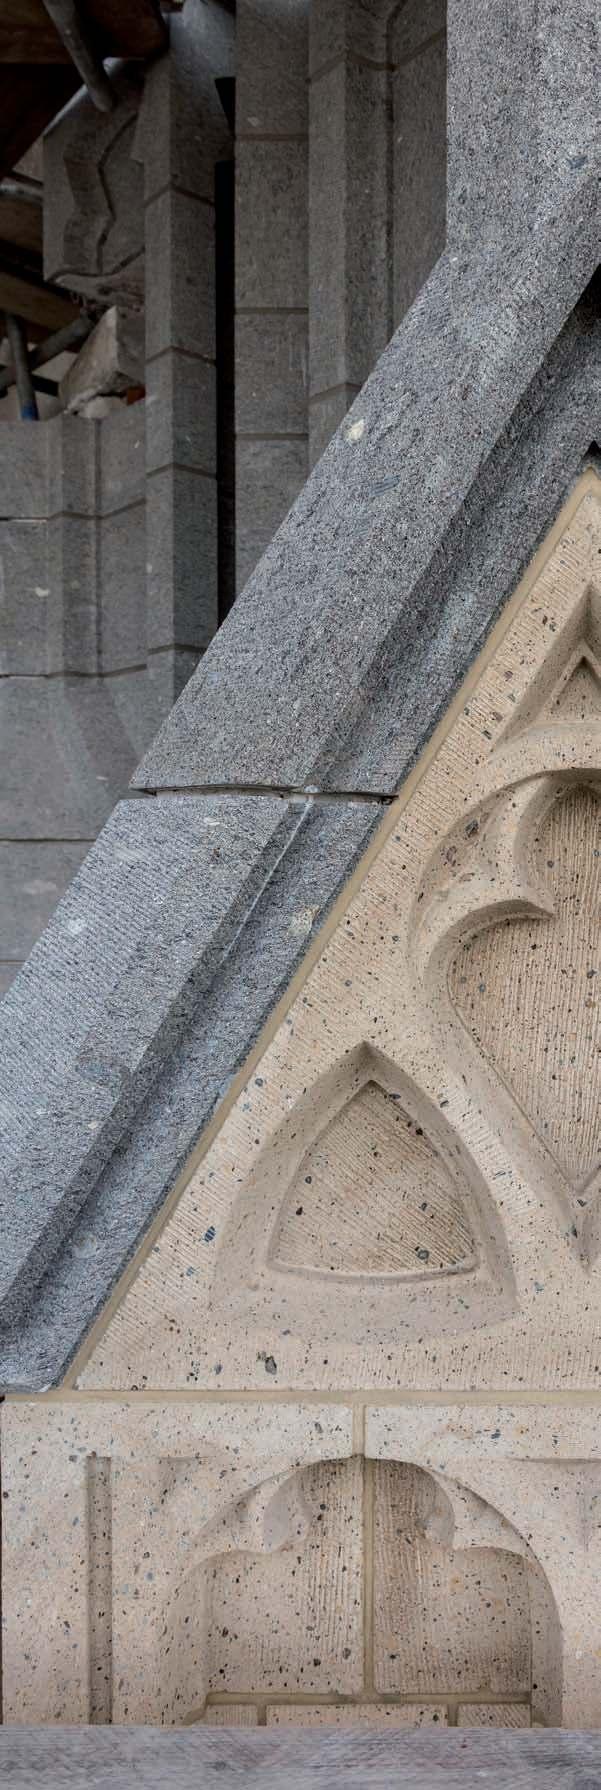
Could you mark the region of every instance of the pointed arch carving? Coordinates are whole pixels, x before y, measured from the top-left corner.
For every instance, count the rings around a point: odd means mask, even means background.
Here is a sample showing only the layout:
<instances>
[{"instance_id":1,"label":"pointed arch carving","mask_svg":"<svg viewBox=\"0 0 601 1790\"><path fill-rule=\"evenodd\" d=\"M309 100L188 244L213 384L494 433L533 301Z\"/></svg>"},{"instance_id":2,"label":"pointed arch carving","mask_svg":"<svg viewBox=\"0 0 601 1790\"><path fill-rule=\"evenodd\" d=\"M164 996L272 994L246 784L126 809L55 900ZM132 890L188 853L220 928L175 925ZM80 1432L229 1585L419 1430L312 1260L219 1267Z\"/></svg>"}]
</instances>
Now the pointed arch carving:
<instances>
[{"instance_id":1,"label":"pointed arch carving","mask_svg":"<svg viewBox=\"0 0 601 1790\"><path fill-rule=\"evenodd\" d=\"M123 1371L136 1385L177 1378L210 1385L217 1370L231 1373L233 1384L334 1385L449 1385L554 1384L569 1377L575 1341L584 1385L597 1384L601 1219L597 1117L599 1084L597 820L601 779L601 485L593 471L586 475L504 615L490 647L384 825L369 859L349 887L204 1155L82 1384L111 1383ZM565 1067L564 1085L556 1099L554 1078Z\"/></svg>"},{"instance_id":2,"label":"pointed arch carving","mask_svg":"<svg viewBox=\"0 0 601 1790\"><path fill-rule=\"evenodd\" d=\"M220 1252L216 1283L216 1300L225 1295L250 1322L269 1310L285 1311L288 1326L304 1331L309 1319L313 1332L355 1338L358 1325L377 1322L380 1335L394 1335L398 1330L459 1331L511 1311L515 1293L511 1265L501 1225L485 1185L467 1151L427 1096L391 1059L362 1042L304 1091L260 1158L239 1199Z\"/></svg>"}]
</instances>

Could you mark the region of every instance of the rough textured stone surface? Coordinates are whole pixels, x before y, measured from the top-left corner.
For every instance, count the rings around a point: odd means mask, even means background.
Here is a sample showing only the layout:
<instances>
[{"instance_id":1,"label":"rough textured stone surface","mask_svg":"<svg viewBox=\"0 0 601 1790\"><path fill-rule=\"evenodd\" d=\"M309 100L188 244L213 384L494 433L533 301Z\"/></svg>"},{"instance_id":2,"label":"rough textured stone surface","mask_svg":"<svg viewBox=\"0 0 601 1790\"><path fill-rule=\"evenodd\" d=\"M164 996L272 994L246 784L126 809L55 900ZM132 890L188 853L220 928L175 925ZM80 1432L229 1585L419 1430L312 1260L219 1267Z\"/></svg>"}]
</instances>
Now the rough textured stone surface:
<instances>
[{"instance_id":1,"label":"rough textured stone surface","mask_svg":"<svg viewBox=\"0 0 601 1790\"><path fill-rule=\"evenodd\" d=\"M346 875L350 873L379 815L372 805L291 803L275 799L198 797L129 803L117 809L2 1010L2 1027L10 1046L14 1094L9 1095L7 1124L16 1182L4 1186L17 1257L24 1263L25 1227L41 1241L40 1212L22 1204L16 1189L21 1175L29 1188L35 1159L47 1215L47 1259L34 1244L33 1281L50 1268L30 1314L4 1332L3 1379L43 1385L61 1372L242 1061ZM164 1078L161 1102L144 1103L160 1072ZM40 1029L39 977L46 988L46 1031ZM161 928L164 978L157 981L157 935ZM77 1212L81 1213L64 1255L55 1253L70 1231ZM28 1110L19 1092L27 1075ZM128 1132L127 1148L114 1151Z\"/></svg>"},{"instance_id":2,"label":"rough textured stone surface","mask_svg":"<svg viewBox=\"0 0 601 1790\"><path fill-rule=\"evenodd\" d=\"M4 1705L8 1722L42 1721L200 1723L215 1692L268 1713L293 1702L317 1724L345 1702L340 1722L377 1724L376 1699L389 1706L384 1719L396 1726L461 1718L461 1726L489 1725L496 1705L501 1726L528 1725L532 1705L537 1720L596 1728L601 1724L595 1666L600 1548L592 1530L601 1474L598 1408L501 1402L367 1405L361 1422L366 1458L356 1453L357 1415L342 1402L247 1400L72 1398L49 1401L8 1400L3 1409Z\"/></svg>"},{"instance_id":3,"label":"rough textured stone surface","mask_svg":"<svg viewBox=\"0 0 601 1790\"><path fill-rule=\"evenodd\" d=\"M438 745L391 814L362 882L341 905L334 930L233 1105L83 1375L87 1386L211 1384L216 1357L231 1386L260 1386L264 1355L272 1359L280 1386L417 1386L516 1386L596 1385L601 1346L595 1288L600 1280L598 982L598 770L601 746L600 611L601 484L592 471L580 483L525 578Z\"/></svg>"},{"instance_id":4,"label":"rough textured stone surface","mask_svg":"<svg viewBox=\"0 0 601 1790\"><path fill-rule=\"evenodd\" d=\"M90 335L60 384L60 395L64 409L73 413L81 410L88 401L99 395L124 392L131 386L144 384L143 321L136 317L129 317L115 305L107 310Z\"/></svg>"},{"instance_id":5,"label":"rough textured stone surface","mask_svg":"<svg viewBox=\"0 0 601 1790\"><path fill-rule=\"evenodd\" d=\"M352 1414L342 1406L201 1406L183 1402L170 1406L84 1403L41 1407L22 1402L2 1411L6 1475L3 1482L6 1556L3 1690L5 1719L22 1723L35 1710L38 1721L92 1720L91 1698L106 1697L104 1720L178 1722L194 1717L208 1690L206 1637L216 1558L265 1552L276 1557L297 1544L298 1502L285 1496L299 1463L348 1457L352 1444ZM37 1470L38 1446L44 1452L46 1486L42 1504ZM94 1601L113 1587L102 1621ZM357 1593L349 1577L349 1604Z\"/></svg>"},{"instance_id":6,"label":"rough textured stone surface","mask_svg":"<svg viewBox=\"0 0 601 1790\"><path fill-rule=\"evenodd\" d=\"M51 194L51 202L44 205L44 268L46 278L110 305L118 298L137 309L144 298L144 270L143 172L134 156L136 122L143 83L143 69L134 63L113 70L113 85L119 101L111 112L100 116L89 95L82 90L44 136L44 176L46 193Z\"/></svg>"},{"instance_id":7,"label":"rough textured stone surface","mask_svg":"<svg viewBox=\"0 0 601 1790\"><path fill-rule=\"evenodd\" d=\"M330 1727L412 1728L439 1724L446 1727L446 1710L444 1705L397 1705L381 1703L337 1706L325 1703L320 1705L267 1705L267 1726Z\"/></svg>"},{"instance_id":8,"label":"rough textured stone surface","mask_svg":"<svg viewBox=\"0 0 601 1790\"><path fill-rule=\"evenodd\" d=\"M264 870L265 813L283 789L391 793L415 761L599 434L598 297L582 296L598 261L597 163L591 150L595 20L590 9L552 25L550 5L525 11L517 55L505 12L489 21L456 0L450 6L449 246L347 418L139 776L146 788L231 791L232 813L238 814L239 789L254 790L260 847L241 866L257 893ZM254 908L193 1018L179 1008L182 962L190 979L188 891L175 891L166 930L169 953L153 1008L157 967L148 940L126 1042L132 1063L152 1064L152 1081L133 1075L123 1093L122 1010L100 1023L100 1008L110 1009L115 941L133 924L126 878L111 887L113 918L105 962L94 945L71 987L69 954L45 943L38 960L10 1002L19 1041L18 1111L27 1084L34 1147L25 1149L28 1200L14 1210L33 1234L36 1201L46 1221L53 1201L80 1215L69 1254L66 1225L45 1259L39 1237L33 1244L38 1296L7 1340L6 1375L54 1379L182 1164L301 956L312 924L344 882L376 818L377 802L314 805ZM166 192L169 231L209 209L199 134L194 139L188 198L165 174L166 158L184 145L171 110L153 156L151 110L146 106L130 161L144 160L150 238ZM263 167L273 202L267 231L249 243L242 288L246 305L263 307L255 250L268 253L282 203L301 202L303 144L287 139L280 155L252 130L250 109L241 162ZM75 1135L69 1093L73 1010L86 1004L89 989L104 1102L97 1145ZM90 457L64 432L51 487L74 527L60 532L70 577L94 527ZM373 57L373 8L355 9L356 40L339 34L344 10L336 2L329 11L330 55ZM157 658L155 687L163 702L196 645L174 634L172 602ZM207 319L190 302L192 290L156 283L170 322L196 351ZM297 308L302 257L288 211L273 302ZM98 632L84 598L75 626L56 611L54 637L78 655L98 653ZM51 1013L55 1030L32 1076L21 1053L41 1013ZM50 1184L42 1106L48 1057L61 1141L49 1139L56 1180ZM572 1343L554 1326L541 1373L555 1385ZM482 218L488 205L508 218L500 245L461 220ZM584 1384L594 1377L597 1342L591 1331L578 1356ZM511 1376L524 1370L524 1336L512 1317ZM487 44L460 63L458 47L473 25L475 41L490 24ZM523 161L524 123L537 117L533 169ZM92 1236L83 1293L75 1251ZM430 1384L442 1371L430 1348L419 1362ZM162 1023L171 1000L182 1023L177 1035ZM173 478L165 509L173 534L177 528ZM483 1341L476 1370L486 1380L492 1358ZM194 939L202 957L200 900ZM457 1353L457 1381L471 1371ZM173 354L175 336L155 349ZM578 1273L574 1248L565 1275ZM145 826L160 826L144 804ZM227 874L240 886L233 855ZM70 995L48 997L60 982ZM390 1371L380 1352L379 1378Z\"/></svg>"},{"instance_id":9,"label":"rough textured stone surface","mask_svg":"<svg viewBox=\"0 0 601 1790\"><path fill-rule=\"evenodd\" d=\"M169 54L151 64L113 70L118 102L110 117L100 114L85 93L76 99L45 138L47 177L44 213L48 273L102 304L116 299L66 377L62 397L81 405L92 392L146 380L139 353L143 303L149 359L145 402L119 406L100 421L67 413L37 426L3 425L0 549L3 601L3 644L0 685L2 744L7 764L0 825L4 841L27 839L49 853L46 892L54 879L53 859L67 841L91 841L124 790L137 760L181 691L216 627L218 616L218 532L216 524L215 285L214 254L215 164L231 155L231 137L215 81L232 73L233 18L212 0L189 0L183 16L172 19ZM0 940L0 960L11 960L16 922L24 957L36 937L36 909L28 900L14 922L11 896L21 873L15 864L5 885L6 937Z\"/></svg>"},{"instance_id":10,"label":"rough textured stone surface","mask_svg":"<svg viewBox=\"0 0 601 1790\"><path fill-rule=\"evenodd\" d=\"M137 774L139 784L252 783L393 791L413 762L550 519L569 475L599 430L600 381L599 334L594 306L578 311L554 346L554 338L592 270L598 253L590 210L588 230L573 227L573 209L512 267L505 262L483 303L482 280L471 265L461 273L443 259L353 406L211 649L210 663L199 669ZM562 300L556 276L558 256L567 277ZM593 195L584 191L579 216L586 215Z\"/></svg>"},{"instance_id":11,"label":"rough textured stone surface","mask_svg":"<svg viewBox=\"0 0 601 1790\"><path fill-rule=\"evenodd\" d=\"M236 20L238 71L236 93L235 281L236 589L241 590L304 483L307 473L308 298L307 127L308 0L289 0L267 5L264 0L240 0Z\"/></svg>"},{"instance_id":12,"label":"rough textured stone surface","mask_svg":"<svg viewBox=\"0 0 601 1790\"><path fill-rule=\"evenodd\" d=\"M0 844L0 878L1 900L13 925L4 927L2 953L4 957L14 959L14 974L29 951L31 938L40 934L88 851L88 842L38 843L11 841L10 845Z\"/></svg>"}]
</instances>

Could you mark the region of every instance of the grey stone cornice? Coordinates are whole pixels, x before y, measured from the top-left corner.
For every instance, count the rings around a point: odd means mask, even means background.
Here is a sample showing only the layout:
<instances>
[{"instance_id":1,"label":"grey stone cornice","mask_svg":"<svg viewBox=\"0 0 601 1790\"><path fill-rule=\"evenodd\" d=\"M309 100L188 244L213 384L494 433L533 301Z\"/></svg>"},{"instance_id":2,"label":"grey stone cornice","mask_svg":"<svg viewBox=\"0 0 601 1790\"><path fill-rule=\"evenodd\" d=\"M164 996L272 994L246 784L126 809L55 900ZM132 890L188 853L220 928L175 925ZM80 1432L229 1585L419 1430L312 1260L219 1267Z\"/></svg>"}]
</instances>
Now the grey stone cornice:
<instances>
[{"instance_id":1,"label":"grey stone cornice","mask_svg":"<svg viewBox=\"0 0 601 1790\"><path fill-rule=\"evenodd\" d=\"M529 403L537 406L536 375L601 259L599 172L588 170L566 190L556 211L534 217L529 233L501 255L444 256L381 358L264 556L227 621L146 756L133 782L144 788L250 784L395 792L407 764L403 746L382 765L381 755L364 747L378 693L378 666L385 686L395 656L412 649L415 629L432 608L443 567L453 558L478 501L490 457L508 435L527 424Z\"/></svg>"}]
</instances>

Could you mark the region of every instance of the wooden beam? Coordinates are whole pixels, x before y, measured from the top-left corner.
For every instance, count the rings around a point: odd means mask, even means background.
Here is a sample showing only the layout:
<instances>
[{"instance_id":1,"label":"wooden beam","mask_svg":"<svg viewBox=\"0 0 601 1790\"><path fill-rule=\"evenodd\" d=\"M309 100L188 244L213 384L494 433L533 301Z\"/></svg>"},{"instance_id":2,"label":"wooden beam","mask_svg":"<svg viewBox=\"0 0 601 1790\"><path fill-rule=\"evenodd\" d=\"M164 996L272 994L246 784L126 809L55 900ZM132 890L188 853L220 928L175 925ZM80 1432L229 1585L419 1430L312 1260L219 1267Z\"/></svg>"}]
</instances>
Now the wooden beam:
<instances>
[{"instance_id":1,"label":"wooden beam","mask_svg":"<svg viewBox=\"0 0 601 1790\"><path fill-rule=\"evenodd\" d=\"M7 178L0 181L0 254L2 243L10 244L13 249L24 251L29 259L33 257L39 260L40 272L42 267L43 241L43 186Z\"/></svg>"},{"instance_id":2,"label":"wooden beam","mask_svg":"<svg viewBox=\"0 0 601 1790\"><path fill-rule=\"evenodd\" d=\"M12 267L0 255L0 309L15 315L29 322L43 325L48 332L62 328L80 315L79 306L57 288L45 285L26 272Z\"/></svg>"}]
</instances>

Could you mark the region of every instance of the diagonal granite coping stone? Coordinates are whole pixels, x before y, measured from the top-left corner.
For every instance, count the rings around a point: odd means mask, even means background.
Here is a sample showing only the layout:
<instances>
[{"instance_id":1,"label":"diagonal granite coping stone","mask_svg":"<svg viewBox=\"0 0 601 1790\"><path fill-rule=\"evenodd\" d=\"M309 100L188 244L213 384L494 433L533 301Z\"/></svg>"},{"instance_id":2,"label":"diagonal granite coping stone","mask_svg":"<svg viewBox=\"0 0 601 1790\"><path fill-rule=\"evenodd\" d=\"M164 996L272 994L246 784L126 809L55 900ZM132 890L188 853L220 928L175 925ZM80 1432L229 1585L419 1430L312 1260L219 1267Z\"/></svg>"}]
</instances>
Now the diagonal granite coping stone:
<instances>
[{"instance_id":1,"label":"diagonal granite coping stone","mask_svg":"<svg viewBox=\"0 0 601 1790\"><path fill-rule=\"evenodd\" d=\"M601 259L599 169L589 170L564 193L555 211L534 217L528 235L504 251L467 258L451 252L443 256L378 363L136 773L134 786L146 789L252 785L394 793L405 768L403 760L367 763L362 741L373 703L374 668L390 640L396 653L411 645L427 590L428 567L436 574L453 544L451 537L492 452Z\"/></svg>"}]
</instances>

